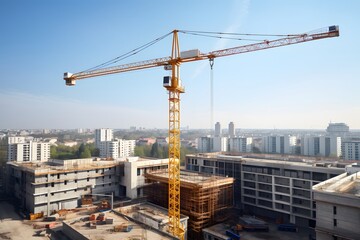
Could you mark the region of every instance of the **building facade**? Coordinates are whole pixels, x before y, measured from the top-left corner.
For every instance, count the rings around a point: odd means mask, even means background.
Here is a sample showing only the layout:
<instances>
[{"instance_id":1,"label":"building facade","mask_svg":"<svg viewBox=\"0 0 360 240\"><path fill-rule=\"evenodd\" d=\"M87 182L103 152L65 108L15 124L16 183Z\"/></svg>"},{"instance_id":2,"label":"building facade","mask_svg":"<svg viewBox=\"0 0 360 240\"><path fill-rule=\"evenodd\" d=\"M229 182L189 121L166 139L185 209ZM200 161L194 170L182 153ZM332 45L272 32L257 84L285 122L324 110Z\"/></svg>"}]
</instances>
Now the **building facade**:
<instances>
[{"instance_id":1,"label":"building facade","mask_svg":"<svg viewBox=\"0 0 360 240\"><path fill-rule=\"evenodd\" d=\"M301 153L302 155L311 156L334 157L339 157L342 155L341 142L341 137L326 135L328 136L303 136L301 139Z\"/></svg>"},{"instance_id":2,"label":"building facade","mask_svg":"<svg viewBox=\"0 0 360 240\"><path fill-rule=\"evenodd\" d=\"M49 142L42 142L38 140L34 139L28 140L24 137L8 137L8 161L25 162L42 162L47 161L50 157L50 146Z\"/></svg>"},{"instance_id":3,"label":"building facade","mask_svg":"<svg viewBox=\"0 0 360 240\"><path fill-rule=\"evenodd\" d=\"M233 138L229 138L229 151L232 152L248 152L248 153L252 152L252 138L248 137L235 137Z\"/></svg>"},{"instance_id":4,"label":"building facade","mask_svg":"<svg viewBox=\"0 0 360 240\"><path fill-rule=\"evenodd\" d=\"M234 194L235 206L242 209L250 214L266 215L280 221L293 223L310 226L315 226L316 208L312 194L312 186L328 179L336 176L344 172L346 164L332 163L309 161L299 161L299 159L289 160L291 158L275 160L274 154L270 159L257 157L255 158L248 157L212 154L206 154L186 155L186 170L231 177L235 177L235 185Z\"/></svg>"},{"instance_id":5,"label":"building facade","mask_svg":"<svg viewBox=\"0 0 360 240\"><path fill-rule=\"evenodd\" d=\"M343 140L342 145L342 158L345 160L360 160L360 151L359 153L360 145L360 138L350 138L352 139L347 139Z\"/></svg>"},{"instance_id":6,"label":"building facade","mask_svg":"<svg viewBox=\"0 0 360 240\"><path fill-rule=\"evenodd\" d=\"M127 157L134 156L134 153L136 142L135 140L130 140L118 139L118 149L119 153L118 156L121 157Z\"/></svg>"},{"instance_id":7,"label":"building facade","mask_svg":"<svg viewBox=\"0 0 360 240\"><path fill-rule=\"evenodd\" d=\"M267 153L290 154L294 154L295 152L296 142L296 138L295 136L285 135L269 135L271 136L267 136L263 137L263 139L262 152Z\"/></svg>"},{"instance_id":8,"label":"building facade","mask_svg":"<svg viewBox=\"0 0 360 240\"><path fill-rule=\"evenodd\" d=\"M353 173L345 173L313 186L314 198L316 202L316 239L321 240L347 240L360 239L360 233L359 229L360 223L360 203L359 199L360 193L360 172Z\"/></svg>"},{"instance_id":9,"label":"building facade","mask_svg":"<svg viewBox=\"0 0 360 240\"><path fill-rule=\"evenodd\" d=\"M46 162L35 163L17 162L8 162L7 166L6 185L6 192L15 198L19 207L30 213L38 213L42 212L46 215L55 210L76 208L80 205L81 196L88 194L102 194L125 197L134 198L142 197L145 184L144 173L166 169L168 168L168 159L145 159L134 157L114 160L87 159L53 160Z\"/></svg>"},{"instance_id":10,"label":"building facade","mask_svg":"<svg viewBox=\"0 0 360 240\"><path fill-rule=\"evenodd\" d=\"M229 123L228 132L229 138L234 138L235 136L235 126L233 122L231 122Z\"/></svg>"}]
</instances>

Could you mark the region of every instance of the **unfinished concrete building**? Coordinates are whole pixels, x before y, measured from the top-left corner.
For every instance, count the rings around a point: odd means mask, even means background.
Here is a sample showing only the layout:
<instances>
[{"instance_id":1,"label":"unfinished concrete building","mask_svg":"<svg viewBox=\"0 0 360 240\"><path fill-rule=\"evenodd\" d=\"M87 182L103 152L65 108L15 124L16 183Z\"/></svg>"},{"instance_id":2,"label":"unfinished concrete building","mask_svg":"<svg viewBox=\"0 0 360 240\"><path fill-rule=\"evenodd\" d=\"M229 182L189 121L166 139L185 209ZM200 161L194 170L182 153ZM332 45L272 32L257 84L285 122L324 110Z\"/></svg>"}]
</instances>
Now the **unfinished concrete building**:
<instances>
[{"instance_id":1,"label":"unfinished concrete building","mask_svg":"<svg viewBox=\"0 0 360 240\"><path fill-rule=\"evenodd\" d=\"M360 221L360 165L357 165L356 171L351 172L351 168L345 173L313 186L314 198L316 202L316 239L323 240L335 240L333 239L341 240L360 239L360 233L359 229Z\"/></svg>"},{"instance_id":2,"label":"unfinished concrete building","mask_svg":"<svg viewBox=\"0 0 360 240\"><path fill-rule=\"evenodd\" d=\"M201 232L203 228L211 225L217 222L226 220L228 211L233 205L233 183L235 179L187 172L181 172L180 176L181 186L180 205L181 213L189 217L188 226L188 235L189 239L201 239ZM144 190L148 196L150 201L166 208L168 207L168 172L160 172L158 173L145 174L150 185Z\"/></svg>"}]
</instances>

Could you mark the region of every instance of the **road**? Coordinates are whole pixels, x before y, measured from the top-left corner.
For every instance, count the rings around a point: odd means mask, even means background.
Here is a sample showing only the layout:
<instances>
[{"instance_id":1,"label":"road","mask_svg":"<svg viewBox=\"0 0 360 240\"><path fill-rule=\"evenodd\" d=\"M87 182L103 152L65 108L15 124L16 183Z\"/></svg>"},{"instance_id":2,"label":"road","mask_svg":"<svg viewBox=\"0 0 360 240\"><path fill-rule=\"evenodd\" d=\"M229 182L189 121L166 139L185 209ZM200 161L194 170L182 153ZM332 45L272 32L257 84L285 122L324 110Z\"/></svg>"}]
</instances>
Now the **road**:
<instances>
[{"instance_id":1,"label":"road","mask_svg":"<svg viewBox=\"0 0 360 240\"><path fill-rule=\"evenodd\" d=\"M3 201L0 201L0 240L14 240L35 239L39 240L46 239L48 240L50 238L43 236L33 236L35 232L30 221L21 219L21 218L15 211L13 206L7 202Z\"/></svg>"}]
</instances>

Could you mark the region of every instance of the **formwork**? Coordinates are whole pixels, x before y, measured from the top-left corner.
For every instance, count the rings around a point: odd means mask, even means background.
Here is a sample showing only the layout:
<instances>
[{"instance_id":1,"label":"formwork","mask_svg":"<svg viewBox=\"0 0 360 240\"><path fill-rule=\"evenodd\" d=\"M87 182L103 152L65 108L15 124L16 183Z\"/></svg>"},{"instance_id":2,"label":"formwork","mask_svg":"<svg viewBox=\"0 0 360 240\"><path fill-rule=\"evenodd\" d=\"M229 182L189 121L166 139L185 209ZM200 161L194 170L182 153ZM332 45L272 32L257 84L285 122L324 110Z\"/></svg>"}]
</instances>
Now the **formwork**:
<instances>
[{"instance_id":1,"label":"formwork","mask_svg":"<svg viewBox=\"0 0 360 240\"><path fill-rule=\"evenodd\" d=\"M233 205L233 178L229 178L217 176L186 172L181 172L180 176L181 186L180 200L181 202L180 209L181 213L189 217L188 226L188 235L189 239L201 239L201 231L202 229L219 222L226 220L228 211ZM168 172L160 172L156 173L145 174L147 182L151 184L146 187L145 192L151 202L166 208L168 207Z\"/></svg>"}]
</instances>

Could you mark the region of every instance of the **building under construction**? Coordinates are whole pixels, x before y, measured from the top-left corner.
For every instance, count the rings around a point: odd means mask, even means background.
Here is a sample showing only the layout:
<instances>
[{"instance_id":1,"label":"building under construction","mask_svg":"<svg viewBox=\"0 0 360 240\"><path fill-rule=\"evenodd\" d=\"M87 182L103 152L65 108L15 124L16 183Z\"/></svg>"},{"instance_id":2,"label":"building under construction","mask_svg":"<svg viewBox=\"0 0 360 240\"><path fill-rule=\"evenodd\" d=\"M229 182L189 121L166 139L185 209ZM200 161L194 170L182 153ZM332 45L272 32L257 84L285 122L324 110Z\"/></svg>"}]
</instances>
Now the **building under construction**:
<instances>
[{"instance_id":1,"label":"building under construction","mask_svg":"<svg viewBox=\"0 0 360 240\"><path fill-rule=\"evenodd\" d=\"M181 172L180 177L181 185L180 204L181 213L189 217L188 224L188 235L189 239L201 239L201 230L215 223L226 220L229 210L233 205L233 185L234 179L224 177L186 172ZM150 201L154 203L167 208L168 206L168 172L156 173L146 174L146 178L149 184L145 191Z\"/></svg>"}]
</instances>

